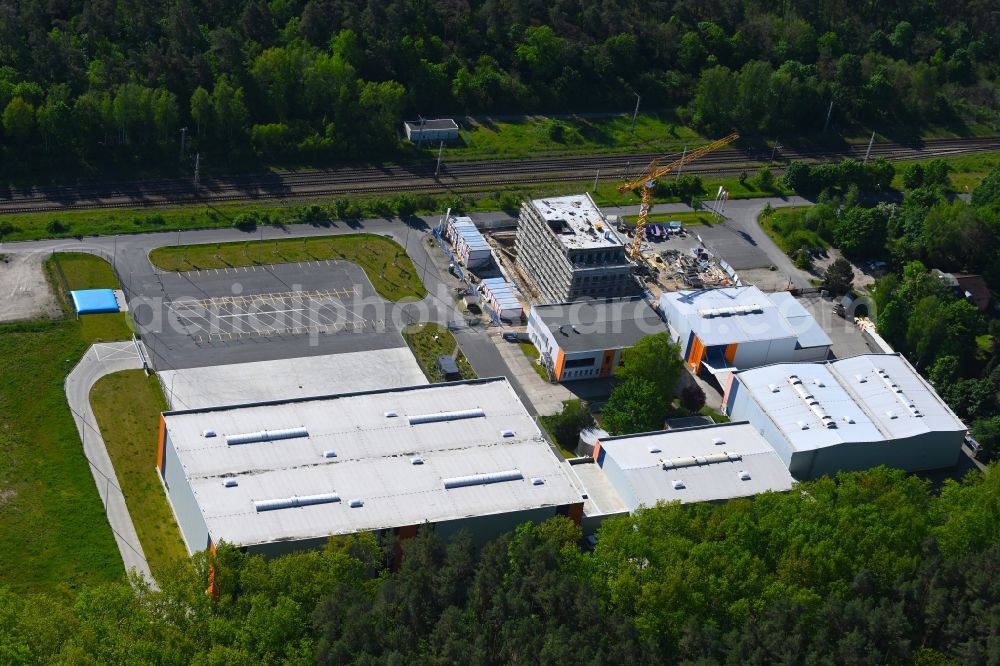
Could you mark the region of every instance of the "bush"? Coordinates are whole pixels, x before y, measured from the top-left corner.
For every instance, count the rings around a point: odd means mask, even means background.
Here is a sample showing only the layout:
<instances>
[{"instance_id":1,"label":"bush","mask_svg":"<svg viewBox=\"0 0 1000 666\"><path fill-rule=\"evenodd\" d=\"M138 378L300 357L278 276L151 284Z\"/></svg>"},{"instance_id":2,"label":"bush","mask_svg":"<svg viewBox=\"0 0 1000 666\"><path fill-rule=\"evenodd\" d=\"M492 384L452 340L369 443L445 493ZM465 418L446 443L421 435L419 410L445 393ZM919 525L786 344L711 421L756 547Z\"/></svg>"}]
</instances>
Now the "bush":
<instances>
[{"instance_id":1,"label":"bush","mask_svg":"<svg viewBox=\"0 0 1000 666\"><path fill-rule=\"evenodd\" d=\"M261 217L259 213L255 212L248 213L243 213L235 217L231 225L238 230L247 232L256 230L259 223L261 223Z\"/></svg>"},{"instance_id":2,"label":"bush","mask_svg":"<svg viewBox=\"0 0 1000 666\"><path fill-rule=\"evenodd\" d=\"M566 124L558 120L551 119L545 122L544 129L547 137L551 140L561 143L565 141L566 137Z\"/></svg>"},{"instance_id":3,"label":"bush","mask_svg":"<svg viewBox=\"0 0 1000 666\"><path fill-rule=\"evenodd\" d=\"M587 403L581 400L569 400L564 403L563 409L559 414L539 417L550 434L562 448L571 451L575 451L579 438L580 431L593 425L594 421Z\"/></svg>"},{"instance_id":4,"label":"bush","mask_svg":"<svg viewBox=\"0 0 1000 666\"><path fill-rule=\"evenodd\" d=\"M702 179L698 176L691 174L683 174L677 178L666 177L656 182L655 189L655 194L660 197L673 197L685 199L704 194L705 190Z\"/></svg>"},{"instance_id":5,"label":"bush","mask_svg":"<svg viewBox=\"0 0 1000 666\"><path fill-rule=\"evenodd\" d=\"M827 268L824 277L823 288L835 295L843 295L849 292L852 287L854 275L854 271L850 262L843 258L838 258Z\"/></svg>"},{"instance_id":6,"label":"bush","mask_svg":"<svg viewBox=\"0 0 1000 666\"><path fill-rule=\"evenodd\" d=\"M754 185L758 190L765 191L771 191L775 189L775 178L773 173L768 166L762 166L755 175L753 179Z\"/></svg>"},{"instance_id":7,"label":"bush","mask_svg":"<svg viewBox=\"0 0 1000 666\"><path fill-rule=\"evenodd\" d=\"M680 405L686 410L690 412L698 412L705 406L706 400L706 396L704 390L696 383L691 383L683 388L680 395Z\"/></svg>"},{"instance_id":8,"label":"bush","mask_svg":"<svg viewBox=\"0 0 1000 666\"><path fill-rule=\"evenodd\" d=\"M47 224L46 229L49 233L56 234L65 233L69 231L70 227L70 223L64 223L56 219L53 219Z\"/></svg>"},{"instance_id":9,"label":"bush","mask_svg":"<svg viewBox=\"0 0 1000 666\"><path fill-rule=\"evenodd\" d=\"M972 435L983 447L986 453L992 458L1000 448L1000 416L991 416L993 417L978 420L973 423L971 430Z\"/></svg>"},{"instance_id":10,"label":"bush","mask_svg":"<svg viewBox=\"0 0 1000 666\"><path fill-rule=\"evenodd\" d=\"M808 252L804 249L800 249L795 253L794 260L794 265L801 270L807 271L811 271L813 267L811 258Z\"/></svg>"},{"instance_id":11,"label":"bush","mask_svg":"<svg viewBox=\"0 0 1000 666\"><path fill-rule=\"evenodd\" d=\"M301 222L307 223L325 221L328 217L327 213L322 206L315 204L310 204L300 208L296 214L296 219Z\"/></svg>"}]
</instances>

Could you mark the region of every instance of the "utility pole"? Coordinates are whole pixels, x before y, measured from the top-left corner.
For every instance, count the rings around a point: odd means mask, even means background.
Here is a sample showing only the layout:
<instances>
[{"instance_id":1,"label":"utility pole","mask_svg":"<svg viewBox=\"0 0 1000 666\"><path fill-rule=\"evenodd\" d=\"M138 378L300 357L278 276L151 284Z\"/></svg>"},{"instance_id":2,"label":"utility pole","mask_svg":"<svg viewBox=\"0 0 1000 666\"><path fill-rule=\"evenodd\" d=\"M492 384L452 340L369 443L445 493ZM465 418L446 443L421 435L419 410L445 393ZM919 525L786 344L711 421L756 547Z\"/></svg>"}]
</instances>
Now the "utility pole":
<instances>
[{"instance_id":1,"label":"utility pole","mask_svg":"<svg viewBox=\"0 0 1000 666\"><path fill-rule=\"evenodd\" d=\"M196 159L194 173L194 183L197 185L199 181L200 169L200 152L196 154Z\"/></svg>"},{"instance_id":2,"label":"utility pole","mask_svg":"<svg viewBox=\"0 0 1000 666\"><path fill-rule=\"evenodd\" d=\"M683 161L686 156L686 145L685 145L682 152L682 156L680 165L678 167L676 174L676 178L680 177L683 166Z\"/></svg>"},{"instance_id":3,"label":"utility pole","mask_svg":"<svg viewBox=\"0 0 1000 666\"><path fill-rule=\"evenodd\" d=\"M593 188L593 191L596 192L600 173L600 169L598 168L595 176Z\"/></svg>"},{"instance_id":4,"label":"utility pole","mask_svg":"<svg viewBox=\"0 0 1000 666\"><path fill-rule=\"evenodd\" d=\"M634 129L639 108L640 105L641 97L638 93L634 93L637 99L631 123L630 132L634 133Z\"/></svg>"},{"instance_id":5,"label":"utility pole","mask_svg":"<svg viewBox=\"0 0 1000 666\"><path fill-rule=\"evenodd\" d=\"M442 139L439 146L439 150L435 172L435 178L437 178L439 173L441 162L443 150L443 141Z\"/></svg>"},{"instance_id":6,"label":"utility pole","mask_svg":"<svg viewBox=\"0 0 1000 666\"><path fill-rule=\"evenodd\" d=\"M823 133L826 132L829 124L832 112L833 104L835 103L831 100L826 117L825 123L824 124Z\"/></svg>"},{"instance_id":7,"label":"utility pole","mask_svg":"<svg viewBox=\"0 0 1000 666\"><path fill-rule=\"evenodd\" d=\"M778 150L782 147L780 143L778 142L778 138L776 137L774 145L772 151L770 161L771 162L773 163L776 152Z\"/></svg>"},{"instance_id":8,"label":"utility pole","mask_svg":"<svg viewBox=\"0 0 1000 666\"><path fill-rule=\"evenodd\" d=\"M180 148L179 161L183 161L185 156L186 138L186 134L187 128L183 126L180 130L181 134Z\"/></svg>"},{"instance_id":9,"label":"utility pole","mask_svg":"<svg viewBox=\"0 0 1000 666\"><path fill-rule=\"evenodd\" d=\"M866 153L863 164L864 163L866 164L869 158L876 132L873 130L867 149Z\"/></svg>"}]
</instances>

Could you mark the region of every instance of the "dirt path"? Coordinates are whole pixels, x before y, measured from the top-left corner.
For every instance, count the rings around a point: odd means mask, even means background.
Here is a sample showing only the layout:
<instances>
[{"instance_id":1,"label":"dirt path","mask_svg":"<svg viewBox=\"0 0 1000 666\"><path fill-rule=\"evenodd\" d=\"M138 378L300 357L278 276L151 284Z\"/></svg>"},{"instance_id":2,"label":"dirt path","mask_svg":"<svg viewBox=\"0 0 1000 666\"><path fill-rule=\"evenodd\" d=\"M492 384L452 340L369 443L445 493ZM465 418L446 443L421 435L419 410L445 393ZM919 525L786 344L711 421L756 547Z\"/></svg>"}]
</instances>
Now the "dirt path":
<instances>
[{"instance_id":1,"label":"dirt path","mask_svg":"<svg viewBox=\"0 0 1000 666\"><path fill-rule=\"evenodd\" d=\"M58 317L61 313L58 303L45 278L42 265L45 255L40 253L15 254L0 252L0 322L29 319L41 316Z\"/></svg>"}]
</instances>

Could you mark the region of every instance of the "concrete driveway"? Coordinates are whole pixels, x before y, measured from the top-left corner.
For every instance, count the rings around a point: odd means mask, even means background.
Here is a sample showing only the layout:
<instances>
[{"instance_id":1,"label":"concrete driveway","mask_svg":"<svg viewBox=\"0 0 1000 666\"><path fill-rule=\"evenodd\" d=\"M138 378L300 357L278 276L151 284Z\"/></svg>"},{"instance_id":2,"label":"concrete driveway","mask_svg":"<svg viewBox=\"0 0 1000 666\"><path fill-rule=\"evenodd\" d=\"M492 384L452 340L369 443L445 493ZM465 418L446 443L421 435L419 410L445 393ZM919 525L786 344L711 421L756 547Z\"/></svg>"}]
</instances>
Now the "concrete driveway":
<instances>
[{"instance_id":1,"label":"concrete driveway","mask_svg":"<svg viewBox=\"0 0 1000 666\"><path fill-rule=\"evenodd\" d=\"M151 585L155 585L127 506L111 460L90 403L90 392L96 382L103 376L124 370L143 368L142 360L135 344L131 341L93 344L65 380L66 397L83 444L84 453L87 459L123 561L126 571L135 571Z\"/></svg>"}]
</instances>

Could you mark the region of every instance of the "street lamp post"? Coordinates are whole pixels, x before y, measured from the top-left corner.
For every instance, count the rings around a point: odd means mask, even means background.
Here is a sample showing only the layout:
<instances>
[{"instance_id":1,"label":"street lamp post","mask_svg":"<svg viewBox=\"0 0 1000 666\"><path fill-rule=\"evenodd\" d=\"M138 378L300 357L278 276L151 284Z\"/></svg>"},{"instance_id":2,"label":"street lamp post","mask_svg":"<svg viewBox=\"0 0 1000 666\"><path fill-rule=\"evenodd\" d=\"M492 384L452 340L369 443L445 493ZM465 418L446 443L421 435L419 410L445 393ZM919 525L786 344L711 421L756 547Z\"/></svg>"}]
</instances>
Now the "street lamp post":
<instances>
[{"instance_id":1,"label":"street lamp post","mask_svg":"<svg viewBox=\"0 0 1000 666\"><path fill-rule=\"evenodd\" d=\"M637 99L630 128L630 132L634 132L634 129L639 108L641 99L641 97L638 93L634 93Z\"/></svg>"}]
</instances>

